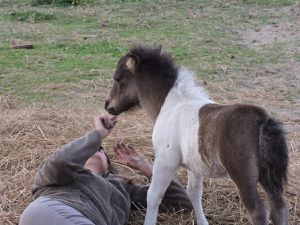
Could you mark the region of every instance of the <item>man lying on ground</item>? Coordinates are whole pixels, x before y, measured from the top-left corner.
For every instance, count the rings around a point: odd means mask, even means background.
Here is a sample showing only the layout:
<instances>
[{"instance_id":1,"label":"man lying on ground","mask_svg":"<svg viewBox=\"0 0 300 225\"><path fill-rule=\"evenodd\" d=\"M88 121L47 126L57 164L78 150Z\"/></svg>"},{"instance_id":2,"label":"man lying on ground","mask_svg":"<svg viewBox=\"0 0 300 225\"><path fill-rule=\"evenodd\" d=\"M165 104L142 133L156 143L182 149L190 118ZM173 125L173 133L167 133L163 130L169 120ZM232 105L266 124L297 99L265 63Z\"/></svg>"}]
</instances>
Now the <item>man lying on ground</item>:
<instances>
[{"instance_id":1,"label":"man lying on ground","mask_svg":"<svg viewBox=\"0 0 300 225\"><path fill-rule=\"evenodd\" d=\"M100 146L103 139L111 132L117 121L116 117L99 116L95 118L95 129L89 132L84 136L71 142L55 152L49 157L39 166L33 185L32 192L35 200L27 206L21 216L19 225L119 225L125 224L127 222L130 209L146 208L146 198L149 185L139 185L130 183L129 181L114 174L110 161L107 155ZM146 158L131 147L122 143L115 146L114 150L115 154L120 161L130 167L139 171L150 179L152 175L152 165ZM170 185L163 199L160 207L162 211L169 210L180 210L191 211L192 207L185 190L178 182L173 181Z\"/></svg>"}]
</instances>

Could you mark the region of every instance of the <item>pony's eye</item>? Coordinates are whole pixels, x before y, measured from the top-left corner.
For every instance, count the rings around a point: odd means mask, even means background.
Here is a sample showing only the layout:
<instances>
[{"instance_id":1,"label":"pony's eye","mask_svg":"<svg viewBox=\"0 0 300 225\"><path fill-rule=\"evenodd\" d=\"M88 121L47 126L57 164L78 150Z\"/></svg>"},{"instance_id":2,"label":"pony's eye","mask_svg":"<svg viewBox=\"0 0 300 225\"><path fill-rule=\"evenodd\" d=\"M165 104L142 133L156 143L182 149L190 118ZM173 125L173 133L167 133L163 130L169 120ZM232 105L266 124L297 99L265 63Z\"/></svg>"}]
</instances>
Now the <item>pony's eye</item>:
<instances>
[{"instance_id":1,"label":"pony's eye","mask_svg":"<svg viewBox=\"0 0 300 225\"><path fill-rule=\"evenodd\" d=\"M120 74L118 73L116 73L113 78L115 82L119 82L121 79L120 78Z\"/></svg>"}]
</instances>

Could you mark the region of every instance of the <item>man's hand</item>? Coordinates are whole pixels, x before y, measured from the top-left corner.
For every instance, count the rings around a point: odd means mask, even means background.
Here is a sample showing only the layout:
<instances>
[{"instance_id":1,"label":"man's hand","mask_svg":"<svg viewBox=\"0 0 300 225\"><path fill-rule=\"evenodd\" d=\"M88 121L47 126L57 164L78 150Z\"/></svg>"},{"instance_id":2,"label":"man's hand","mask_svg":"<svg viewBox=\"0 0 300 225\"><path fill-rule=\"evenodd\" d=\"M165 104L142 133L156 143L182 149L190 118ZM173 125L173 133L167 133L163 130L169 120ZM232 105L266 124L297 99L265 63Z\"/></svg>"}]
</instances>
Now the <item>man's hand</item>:
<instances>
[{"instance_id":1,"label":"man's hand","mask_svg":"<svg viewBox=\"0 0 300 225\"><path fill-rule=\"evenodd\" d=\"M147 177L151 177L152 175L152 164L147 160L145 158L142 154L138 153L134 148L129 145L125 145L124 143L118 143L114 148L115 155L116 155L120 162L129 167L133 169L137 169L138 170L144 175Z\"/></svg>"},{"instance_id":2,"label":"man's hand","mask_svg":"<svg viewBox=\"0 0 300 225\"><path fill-rule=\"evenodd\" d=\"M102 139L106 137L111 131L117 122L117 116L103 116L97 115L94 120L95 128L100 134L102 138Z\"/></svg>"}]
</instances>

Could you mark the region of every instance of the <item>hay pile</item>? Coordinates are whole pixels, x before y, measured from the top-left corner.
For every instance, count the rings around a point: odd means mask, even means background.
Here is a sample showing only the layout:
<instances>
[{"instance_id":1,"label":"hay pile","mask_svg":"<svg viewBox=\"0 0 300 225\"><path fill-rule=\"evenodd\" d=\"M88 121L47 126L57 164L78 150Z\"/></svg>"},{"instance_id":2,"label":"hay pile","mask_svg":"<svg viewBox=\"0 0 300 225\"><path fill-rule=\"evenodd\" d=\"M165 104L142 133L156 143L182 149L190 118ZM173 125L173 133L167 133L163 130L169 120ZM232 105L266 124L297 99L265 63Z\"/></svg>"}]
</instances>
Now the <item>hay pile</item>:
<instances>
[{"instance_id":1,"label":"hay pile","mask_svg":"<svg viewBox=\"0 0 300 225\"><path fill-rule=\"evenodd\" d=\"M98 113L98 109L89 105L66 106L45 106L45 105L26 107L19 103L7 98L0 98L0 152L1 156L0 167L0 189L1 195L0 206L0 224L17 224L20 214L32 199L30 189L36 169L42 160L57 148L73 139L82 135L92 127L93 116ZM203 203L206 214L210 224L249 224L245 209L242 205L235 187L231 181L218 181L206 180ZM151 135L152 125L146 116L141 111L120 116L120 120L116 128L103 144L114 161L110 150L115 143L121 140L132 144L149 158L153 159L151 143ZM300 166L300 154L299 150L300 140L300 133L292 133L288 135L291 154L289 184L285 194L290 212L289 216L290 224L300 224L300 176L299 172ZM194 224L195 215L182 215L179 211L159 215L159 224ZM143 182L143 177L135 174L132 170L116 163L119 172L136 178L136 182ZM142 224L144 217L144 212L133 212L130 217L130 223L135 225ZM179 170L178 177L180 181L186 182L186 174L185 170Z\"/></svg>"}]
</instances>

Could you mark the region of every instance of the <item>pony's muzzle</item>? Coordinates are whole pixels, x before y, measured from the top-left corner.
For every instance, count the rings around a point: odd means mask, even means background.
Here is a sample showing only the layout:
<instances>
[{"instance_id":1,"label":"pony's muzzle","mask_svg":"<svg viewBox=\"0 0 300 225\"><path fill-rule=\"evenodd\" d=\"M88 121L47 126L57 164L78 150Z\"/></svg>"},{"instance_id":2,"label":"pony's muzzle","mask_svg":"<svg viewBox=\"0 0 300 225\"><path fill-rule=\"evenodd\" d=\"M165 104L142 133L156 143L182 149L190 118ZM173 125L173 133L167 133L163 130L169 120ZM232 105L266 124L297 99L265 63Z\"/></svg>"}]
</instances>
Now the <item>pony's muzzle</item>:
<instances>
[{"instance_id":1,"label":"pony's muzzle","mask_svg":"<svg viewBox=\"0 0 300 225\"><path fill-rule=\"evenodd\" d=\"M105 100L105 109L106 111L109 104L109 100Z\"/></svg>"},{"instance_id":2,"label":"pony's muzzle","mask_svg":"<svg viewBox=\"0 0 300 225\"><path fill-rule=\"evenodd\" d=\"M107 100L105 102L105 109L109 114L114 115L118 115L119 113L118 114L113 106L110 106L110 102L111 101Z\"/></svg>"}]
</instances>

